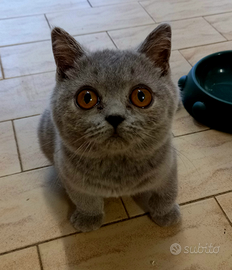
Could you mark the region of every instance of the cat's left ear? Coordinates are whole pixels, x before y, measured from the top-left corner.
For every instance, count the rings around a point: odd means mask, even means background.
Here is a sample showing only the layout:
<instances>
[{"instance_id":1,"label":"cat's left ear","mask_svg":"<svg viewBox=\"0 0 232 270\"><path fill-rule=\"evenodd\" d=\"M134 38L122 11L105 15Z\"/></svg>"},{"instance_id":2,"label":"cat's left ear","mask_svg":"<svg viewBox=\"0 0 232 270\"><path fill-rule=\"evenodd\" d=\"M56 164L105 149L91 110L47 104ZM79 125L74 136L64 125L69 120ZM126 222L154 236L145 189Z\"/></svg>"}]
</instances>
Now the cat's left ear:
<instances>
[{"instance_id":1,"label":"cat's left ear","mask_svg":"<svg viewBox=\"0 0 232 270\"><path fill-rule=\"evenodd\" d=\"M154 30L149 34L145 40L140 46L138 50L138 52L145 54L155 65L161 69L161 76L165 75L168 73L169 69L169 60L171 52L171 28L169 24L161 24Z\"/></svg>"},{"instance_id":2,"label":"cat's left ear","mask_svg":"<svg viewBox=\"0 0 232 270\"><path fill-rule=\"evenodd\" d=\"M58 75L64 77L69 69L74 68L75 66L76 61L84 54L84 51L76 40L64 30L60 28L56 27L52 30L51 36L52 40L52 46L54 57L57 67L57 71Z\"/></svg>"}]
</instances>

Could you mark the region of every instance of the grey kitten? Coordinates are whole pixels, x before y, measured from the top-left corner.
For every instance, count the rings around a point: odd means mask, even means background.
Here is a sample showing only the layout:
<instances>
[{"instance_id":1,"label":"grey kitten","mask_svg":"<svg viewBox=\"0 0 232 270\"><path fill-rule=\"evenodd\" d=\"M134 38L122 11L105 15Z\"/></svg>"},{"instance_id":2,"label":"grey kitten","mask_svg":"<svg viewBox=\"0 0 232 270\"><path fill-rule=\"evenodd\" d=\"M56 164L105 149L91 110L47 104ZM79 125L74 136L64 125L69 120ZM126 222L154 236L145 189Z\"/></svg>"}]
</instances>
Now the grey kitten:
<instances>
[{"instance_id":1,"label":"grey kitten","mask_svg":"<svg viewBox=\"0 0 232 270\"><path fill-rule=\"evenodd\" d=\"M43 113L40 123L38 132L41 148L48 159L53 163L70 198L77 207L70 219L75 228L84 232L94 230L101 226L104 215L104 198L126 195L139 196L144 201L152 219L160 226L168 226L177 223L180 219L179 207L175 202L177 194L177 168L175 151L172 146L172 136L171 129L173 117L178 105L179 94L170 77L169 59L171 50L171 29L169 25L163 24L155 29L136 50L106 50L94 52L87 51L72 37L66 32L59 28L54 28L52 32L52 44L55 61L57 66L56 81L49 108Z\"/></svg>"}]
</instances>

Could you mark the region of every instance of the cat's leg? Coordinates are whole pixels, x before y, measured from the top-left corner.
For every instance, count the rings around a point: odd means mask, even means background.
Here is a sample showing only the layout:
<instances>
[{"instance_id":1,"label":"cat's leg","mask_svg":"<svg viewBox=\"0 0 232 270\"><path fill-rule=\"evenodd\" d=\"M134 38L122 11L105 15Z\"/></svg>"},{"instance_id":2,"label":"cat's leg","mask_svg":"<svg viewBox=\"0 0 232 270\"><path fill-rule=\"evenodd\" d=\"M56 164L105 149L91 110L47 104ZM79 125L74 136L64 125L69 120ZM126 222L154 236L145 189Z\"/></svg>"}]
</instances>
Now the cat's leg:
<instances>
[{"instance_id":1,"label":"cat's leg","mask_svg":"<svg viewBox=\"0 0 232 270\"><path fill-rule=\"evenodd\" d=\"M135 201L141 206L144 210L149 212L152 220L160 226L169 226L177 224L180 220L180 212L178 204L176 202L177 193L178 189L177 180L177 169L175 163L169 174L163 180L163 186L158 189L138 194L138 195L134 196Z\"/></svg>"},{"instance_id":2,"label":"cat's leg","mask_svg":"<svg viewBox=\"0 0 232 270\"><path fill-rule=\"evenodd\" d=\"M159 195L154 192L151 196L149 200L149 202L150 214L153 221L160 226L169 226L177 224L180 220L181 218L179 205L177 203L169 201L170 197L168 195L167 197L162 195L162 196Z\"/></svg>"},{"instance_id":3,"label":"cat's leg","mask_svg":"<svg viewBox=\"0 0 232 270\"><path fill-rule=\"evenodd\" d=\"M104 199L101 197L96 196L92 196L82 193L69 189L67 192L73 202L76 206L76 209L72 215L70 219L71 223L73 224L74 228L83 232L86 232L98 229L102 224L104 216Z\"/></svg>"},{"instance_id":4,"label":"cat's leg","mask_svg":"<svg viewBox=\"0 0 232 270\"><path fill-rule=\"evenodd\" d=\"M178 191L177 170L176 164L173 164L173 166L167 177L166 182L164 178L164 182L165 184L162 188L155 191L150 192L148 202L148 208L151 217L154 222L161 226L169 226L177 224L180 220L181 218L179 206L176 202L176 199Z\"/></svg>"}]
</instances>

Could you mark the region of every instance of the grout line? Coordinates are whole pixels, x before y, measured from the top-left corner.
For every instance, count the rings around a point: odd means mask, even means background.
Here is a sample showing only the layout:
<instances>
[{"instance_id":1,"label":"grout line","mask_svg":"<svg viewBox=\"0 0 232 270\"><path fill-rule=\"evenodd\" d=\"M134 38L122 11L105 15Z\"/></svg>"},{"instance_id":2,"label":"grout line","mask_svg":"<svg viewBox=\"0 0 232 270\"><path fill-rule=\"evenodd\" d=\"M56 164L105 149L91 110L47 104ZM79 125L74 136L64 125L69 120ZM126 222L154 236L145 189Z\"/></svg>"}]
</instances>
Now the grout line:
<instances>
[{"instance_id":1,"label":"grout line","mask_svg":"<svg viewBox=\"0 0 232 270\"><path fill-rule=\"evenodd\" d=\"M176 48L173 50L172 51L178 50L178 51L190 49L196 48L204 46L208 46L211 45L224 43L232 41L232 40L222 40L224 41L209 43L204 44L200 45L202 44L196 45L191 47L190 45L190 47L186 47ZM193 66L192 64L189 65Z\"/></svg>"},{"instance_id":2,"label":"grout line","mask_svg":"<svg viewBox=\"0 0 232 270\"><path fill-rule=\"evenodd\" d=\"M41 114L34 114L36 115L32 115L20 117L11 119L4 120L0 121L0 123L11 121L18 120L31 117L39 116Z\"/></svg>"},{"instance_id":3,"label":"grout line","mask_svg":"<svg viewBox=\"0 0 232 270\"><path fill-rule=\"evenodd\" d=\"M198 202L203 201L207 199L214 198L214 195L208 195L210 196L206 196L206 197L193 200L187 201L188 202L179 203L179 206L184 206L189 204Z\"/></svg>"},{"instance_id":4,"label":"grout line","mask_svg":"<svg viewBox=\"0 0 232 270\"><path fill-rule=\"evenodd\" d=\"M140 0L138 3L141 7L147 14L155 23L157 23L153 17L151 15L145 8L141 3Z\"/></svg>"},{"instance_id":5,"label":"grout line","mask_svg":"<svg viewBox=\"0 0 232 270\"><path fill-rule=\"evenodd\" d=\"M101 4L92 6L92 3L91 6L93 8L99 8L110 7L114 6L127 5L132 4L139 3L139 1L135 2L137 1L129 0L131 1L121 2L110 3L104 4L105 3ZM87 0L88 2L92 0Z\"/></svg>"},{"instance_id":6,"label":"grout line","mask_svg":"<svg viewBox=\"0 0 232 270\"><path fill-rule=\"evenodd\" d=\"M31 17L41 16L44 14L42 13L36 13L34 14L21 15L17 16L2 18L0 18L0 22L2 20L3 21L7 20L18 19L22 18ZM55 13L54 11L53 13Z\"/></svg>"},{"instance_id":7,"label":"grout line","mask_svg":"<svg viewBox=\"0 0 232 270\"><path fill-rule=\"evenodd\" d=\"M46 20L48 25L51 31L51 26L46 15L47 14L44 14L45 20Z\"/></svg>"},{"instance_id":8,"label":"grout line","mask_svg":"<svg viewBox=\"0 0 232 270\"><path fill-rule=\"evenodd\" d=\"M27 77L37 75L49 73L56 72L56 70L52 70L48 71L40 72L37 73L27 74L19 76L12 77L8 77L4 79L6 81L7 80L19 78ZM55 79L55 77L53 78ZM54 81L55 84L55 80Z\"/></svg>"},{"instance_id":9,"label":"grout line","mask_svg":"<svg viewBox=\"0 0 232 270\"><path fill-rule=\"evenodd\" d=\"M220 204L216 197L214 197L215 200L218 205L225 216L231 226L232 226L232 223L224 210Z\"/></svg>"},{"instance_id":10,"label":"grout line","mask_svg":"<svg viewBox=\"0 0 232 270\"><path fill-rule=\"evenodd\" d=\"M134 26L132 27L130 26L122 28L118 28L106 30L97 31L85 33L77 34L72 34L70 33L71 36L76 37L80 36L91 35L101 33L105 33L107 31L115 31L122 30L126 29L135 28L146 26L151 26L155 24L156 23L148 23L150 24L146 24ZM51 41L51 38L48 39L40 40L28 42L22 43L18 43L6 45L0 46L0 49L3 48L7 47L18 46L26 44L31 44L39 42L42 42ZM53 27L52 25L51 27ZM49 24L50 26L50 23Z\"/></svg>"},{"instance_id":11,"label":"grout line","mask_svg":"<svg viewBox=\"0 0 232 270\"><path fill-rule=\"evenodd\" d=\"M221 44L225 43L232 42L232 40L226 40L224 41L223 41L212 43L207 44L199 45L192 47L186 47L186 48L172 50L172 51L176 51L177 50L181 53L181 51L189 49L197 48L202 47L206 47L207 46Z\"/></svg>"},{"instance_id":12,"label":"grout line","mask_svg":"<svg viewBox=\"0 0 232 270\"><path fill-rule=\"evenodd\" d=\"M157 23L155 23L154 21L154 23L150 23L139 25L134 26L130 27L132 26L117 28L111 29L99 31L97 32L93 32L82 34L73 34L75 35L70 34L73 36L79 36L93 34L100 33L108 31L108 32L111 31L126 30L124 29L136 28L140 27L151 26Z\"/></svg>"},{"instance_id":13,"label":"grout line","mask_svg":"<svg viewBox=\"0 0 232 270\"><path fill-rule=\"evenodd\" d=\"M140 3L145 2L145 0L140 0L136 2L135 2L132 0L126 3L123 2L107 4L103 4L98 6L92 6L92 5L89 0L86 1L89 3L90 7L74 7L76 8L71 7L67 9L45 12L47 14L54 14L63 13L75 10L77 11L85 9L94 8L100 8L116 6L127 5L137 3L142 6ZM205 16L206 17L219 15L224 14L232 13L232 8L231 10L227 11L209 14L207 14L199 16L190 17L182 19L175 19L171 21L179 21L184 20L197 18ZM0 20L7 20L21 18L37 16L45 15L44 14L43 12L39 13L33 13L29 14L12 16L13 17L0 18ZM157 23L161 23L163 21L161 21Z\"/></svg>"},{"instance_id":14,"label":"grout line","mask_svg":"<svg viewBox=\"0 0 232 270\"><path fill-rule=\"evenodd\" d=\"M108 32L107 30L106 33L116 48L116 49L120 49L118 47Z\"/></svg>"},{"instance_id":15,"label":"grout line","mask_svg":"<svg viewBox=\"0 0 232 270\"><path fill-rule=\"evenodd\" d=\"M139 25L131 27L132 26L118 28L106 30L91 32L87 33L75 34L69 34L72 35L75 39L75 37L82 36L90 35L102 33L106 33L110 32L123 30L128 29L132 29L141 27L152 26L156 27L154 26L160 23L152 23L140 25ZM0 49L14 46L19 46L28 44L32 44L36 43L43 42L51 41L51 38L47 39L32 41L28 42L11 44L7 45L0 46ZM226 38L226 40L218 42L203 44L201 46L201 44L190 47L183 47L172 49L172 51L183 50L199 47L204 46L223 43L232 41L232 40L227 40ZM25 76L24 74L23 76Z\"/></svg>"},{"instance_id":16,"label":"grout line","mask_svg":"<svg viewBox=\"0 0 232 270\"><path fill-rule=\"evenodd\" d=\"M207 17L219 15L225 14L232 13L232 10L229 11L221 12L213 14L203 15L201 16Z\"/></svg>"},{"instance_id":17,"label":"grout line","mask_svg":"<svg viewBox=\"0 0 232 270\"><path fill-rule=\"evenodd\" d=\"M41 256L38 245L36 245L38 257L39 258L39 262L41 270L43 270L43 266Z\"/></svg>"},{"instance_id":18,"label":"grout line","mask_svg":"<svg viewBox=\"0 0 232 270\"><path fill-rule=\"evenodd\" d=\"M200 15L196 16L198 15L191 17L177 19L167 20L157 21L158 25L159 24L163 22L173 22L187 20L195 19L200 18L213 16L225 14L230 13L232 13L232 10L230 10L230 11L213 14ZM140 1L138 2L142 2L144 1Z\"/></svg>"},{"instance_id":19,"label":"grout line","mask_svg":"<svg viewBox=\"0 0 232 270\"><path fill-rule=\"evenodd\" d=\"M22 43L18 43L5 45L2 46L1 44L0 49L9 47L18 46L24 45L37 43L42 42L46 42L52 40L50 39L42 39L44 40L39 40L26 42Z\"/></svg>"},{"instance_id":20,"label":"grout line","mask_svg":"<svg viewBox=\"0 0 232 270\"><path fill-rule=\"evenodd\" d=\"M132 4L137 3L132 0L130 2L124 3L115 3L103 5L95 6L93 7L91 3L87 0L88 4L89 2L90 7L77 7L73 9L72 7L71 7L67 9L59 10L51 12L45 12L45 14L57 14L64 13L75 10L78 11L85 9L94 8L101 8L106 7L119 6ZM198 18L203 17L207 17L219 15L232 13L232 8L231 10L223 12L208 14L197 16L190 17L186 18L182 18L178 19L170 20L170 22L173 21L180 21L185 20ZM0 22L2 20L8 20L20 18L31 17L36 16L40 16L44 15L44 13L40 12L42 13L25 14L27 15L16 16L3 18L0 18ZM145 0L141 1L136 2L143 7L140 3L143 2L145 2ZM159 21L156 23L161 23L165 21L163 21ZM153 17L152 19L154 20Z\"/></svg>"},{"instance_id":21,"label":"grout line","mask_svg":"<svg viewBox=\"0 0 232 270\"><path fill-rule=\"evenodd\" d=\"M182 206L197 202L207 200L205 199L215 198L217 196L224 195L232 192L232 190L226 190L228 191L220 192L220 193L207 196L197 199L188 201L183 203L179 203L180 206Z\"/></svg>"},{"instance_id":22,"label":"grout line","mask_svg":"<svg viewBox=\"0 0 232 270\"><path fill-rule=\"evenodd\" d=\"M5 76L2 62L1 58L1 54L0 57L0 67L2 75L2 79L5 79Z\"/></svg>"},{"instance_id":23,"label":"grout line","mask_svg":"<svg viewBox=\"0 0 232 270\"><path fill-rule=\"evenodd\" d=\"M130 220L130 216L127 210L123 200L121 196L120 199L123 206L128 217Z\"/></svg>"},{"instance_id":24,"label":"grout line","mask_svg":"<svg viewBox=\"0 0 232 270\"><path fill-rule=\"evenodd\" d=\"M154 26L154 28L156 24L156 27L159 23L158 24L154 22L155 23L152 23L130 27L119 28L107 30L98 31L86 33L76 34L69 34L74 37L74 38L80 36L92 35L102 33L113 31L118 31L128 29L132 29L142 27L150 26ZM42 42L46 42L51 41L51 38L48 39L38 40L21 43L10 44L1 46L0 45L0 49L9 47L18 46L24 45L37 43ZM232 40L227 40L228 39L218 42L203 44L195 45L197 46L184 47L172 49L172 51L182 50L194 48L204 46L223 43L232 41ZM51 28L53 27L52 25Z\"/></svg>"},{"instance_id":25,"label":"grout line","mask_svg":"<svg viewBox=\"0 0 232 270\"><path fill-rule=\"evenodd\" d=\"M0 46L0 49L3 48L15 46L25 45L28 44L32 44L42 42L46 42L51 41L51 38L47 39L40 40L32 41L22 43L18 43L6 45ZM80 36L92 35L101 33L105 33L107 31L105 30L101 30L103 31L89 32L91 33L77 34L69 34L74 37L74 38ZM121 30L126 29L131 27L128 27L124 28L116 29L117 30ZM54 27L55 26L51 26L49 22L47 21L49 25L50 29ZM113 30L106 30L109 31L114 31L115 29L111 29ZM135 26L137 27L141 27L141 25L139 26ZM145 24L144 26L146 26Z\"/></svg>"},{"instance_id":26,"label":"grout line","mask_svg":"<svg viewBox=\"0 0 232 270\"><path fill-rule=\"evenodd\" d=\"M131 220L128 218L124 218L119 220L113 221L112 221L106 224L102 224L102 226L100 228L106 227L111 225L126 221Z\"/></svg>"},{"instance_id":27,"label":"grout line","mask_svg":"<svg viewBox=\"0 0 232 270\"><path fill-rule=\"evenodd\" d=\"M25 171L25 173L28 172L34 171L39 169L43 169L48 167L52 167L54 165L50 164L48 165L46 165L39 167L26 170L21 171L24 173Z\"/></svg>"},{"instance_id":28,"label":"grout line","mask_svg":"<svg viewBox=\"0 0 232 270\"><path fill-rule=\"evenodd\" d=\"M67 12L75 10L78 11L85 9L89 9L91 7L74 7L76 8L71 7L70 8L61 10L46 12L45 13L48 14L64 13ZM42 16L43 14L44 16L44 12L40 12L42 13L36 13L23 15L19 16L21 15L10 17L4 18L0 18L0 20L7 20L20 18L31 17Z\"/></svg>"},{"instance_id":29,"label":"grout line","mask_svg":"<svg viewBox=\"0 0 232 270\"><path fill-rule=\"evenodd\" d=\"M213 129L209 128L205 128L207 129L196 131L191 133L178 135L176 137L174 134L174 138L177 138L191 135L204 132L211 130Z\"/></svg>"},{"instance_id":30,"label":"grout line","mask_svg":"<svg viewBox=\"0 0 232 270\"><path fill-rule=\"evenodd\" d=\"M41 114L33 114L35 115L30 115L16 118L4 120L0 121L0 123L9 121L13 120L11 121L15 120L18 120L26 118L35 117L33 116L38 116Z\"/></svg>"},{"instance_id":31,"label":"grout line","mask_svg":"<svg viewBox=\"0 0 232 270\"><path fill-rule=\"evenodd\" d=\"M213 28L223 37L227 40L225 41L230 41L220 32L209 22L209 20L208 22L204 16L201 17Z\"/></svg>"},{"instance_id":32,"label":"grout line","mask_svg":"<svg viewBox=\"0 0 232 270\"><path fill-rule=\"evenodd\" d=\"M48 167L52 167L54 165L46 165L44 166L35 168L27 170L26 170L19 172L15 173L2 176L0 176L0 179L11 176L18 175L23 173L32 172L30 171L40 170Z\"/></svg>"},{"instance_id":33,"label":"grout line","mask_svg":"<svg viewBox=\"0 0 232 270\"><path fill-rule=\"evenodd\" d=\"M79 231L75 231L75 232L65 235L64 235L57 237L52 238L44 241L42 241L28 245L18 248L8 251L0 253L0 256L17 251L31 247L32 247L44 244L50 242L60 239L62 239L71 236L83 233ZM128 219L128 218L115 221L110 222L101 226L101 228L109 226L113 224L116 224L122 222L128 221L132 219L134 219L138 217L144 216L147 214L141 214L141 215L134 217L133 217L130 219Z\"/></svg>"},{"instance_id":34,"label":"grout line","mask_svg":"<svg viewBox=\"0 0 232 270\"><path fill-rule=\"evenodd\" d=\"M71 236L76 235L82 233L77 231L66 235L64 235L57 237L52 238L48 240L43 241L24 246L25 247L18 248L8 251L0 253L0 256L3 255L11 253L17 251L22 250L27 248L37 246L46 243L51 242L56 240L65 238ZM183 203L178 204L181 206L183 206L192 203L205 200L210 198L214 198L215 200L215 196L226 194L232 192L232 190L224 192L223 192L213 195L198 199ZM148 216L148 213L145 213L131 217L128 219L122 219L118 221L114 221L106 224L104 224L100 228L109 226L113 224L117 224L123 222L131 220L144 216ZM222 207L219 204L220 208ZM230 224L232 223L229 220ZM224 212L223 208L222 211Z\"/></svg>"},{"instance_id":35,"label":"grout line","mask_svg":"<svg viewBox=\"0 0 232 270\"><path fill-rule=\"evenodd\" d=\"M23 168L22 161L20 153L19 146L17 138L16 133L14 122L15 121L11 120L13 131L16 145L18 156L19 161L20 165L21 173L23 170Z\"/></svg>"},{"instance_id":36,"label":"grout line","mask_svg":"<svg viewBox=\"0 0 232 270\"><path fill-rule=\"evenodd\" d=\"M183 54L182 54L181 50L185 50L184 49L181 49L177 51L182 55L182 58L183 56L185 60L189 63L192 68L193 66L188 59L187 60ZM207 46L207 45L206 44L206 46Z\"/></svg>"},{"instance_id":37,"label":"grout line","mask_svg":"<svg viewBox=\"0 0 232 270\"><path fill-rule=\"evenodd\" d=\"M93 8L93 7L90 1L88 0L87 1L91 8Z\"/></svg>"}]
</instances>

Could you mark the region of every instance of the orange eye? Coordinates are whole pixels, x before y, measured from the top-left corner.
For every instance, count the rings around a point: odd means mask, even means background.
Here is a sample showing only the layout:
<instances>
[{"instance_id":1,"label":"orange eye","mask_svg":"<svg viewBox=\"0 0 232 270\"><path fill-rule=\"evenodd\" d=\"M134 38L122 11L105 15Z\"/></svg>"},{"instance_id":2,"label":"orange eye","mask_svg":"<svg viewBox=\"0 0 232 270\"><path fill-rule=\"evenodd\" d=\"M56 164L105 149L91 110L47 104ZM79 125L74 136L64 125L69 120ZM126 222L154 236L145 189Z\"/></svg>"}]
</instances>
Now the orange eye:
<instances>
[{"instance_id":1,"label":"orange eye","mask_svg":"<svg viewBox=\"0 0 232 270\"><path fill-rule=\"evenodd\" d=\"M98 103L99 99L97 95L94 91L90 90L83 90L77 95L76 100L77 103L81 108L86 109L90 109L92 108Z\"/></svg>"},{"instance_id":2,"label":"orange eye","mask_svg":"<svg viewBox=\"0 0 232 270\"><path fill-rule=\"evenodd\" d=\"M148 90L144 88L136 88L132 93L130 97L132 103L136 106L140 108L144 108L148 106L151 103L152 99L152 95L149 90Z\"/></svg>"}]
</instances>

